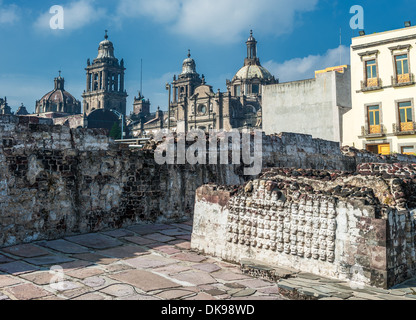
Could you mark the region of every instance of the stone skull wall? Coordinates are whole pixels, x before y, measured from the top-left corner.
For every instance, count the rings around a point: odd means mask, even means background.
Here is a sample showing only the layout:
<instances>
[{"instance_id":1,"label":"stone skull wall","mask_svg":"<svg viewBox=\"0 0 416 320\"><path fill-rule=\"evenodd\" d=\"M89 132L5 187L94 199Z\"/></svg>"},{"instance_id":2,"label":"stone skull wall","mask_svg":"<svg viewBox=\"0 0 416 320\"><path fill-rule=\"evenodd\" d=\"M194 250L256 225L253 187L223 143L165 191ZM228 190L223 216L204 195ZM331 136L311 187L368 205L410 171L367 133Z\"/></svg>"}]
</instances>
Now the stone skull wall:
<instances>
[{"instance_id":1,"label":"stone skull wall","mask_svg":"<svg viewBox=\"0 0 416 320\"><path fill-rule=\"evenodd\" d=\"M275 169L264 174L260 179L235 189L213 186L202 186L197 192L192 240L192 247L196 250L238 263L247 259L256 260L268 265L284 266L333 278L386 288L401 282L415 274L415 265L416 225L413 211L407 208L416 208L415 200L396 192L398 184L406 184L409 192L416 184L412 181L402 180L396 177L383 178L378 175L363 176L340 173L305 170Z\"/></svg>"}]
</instances>

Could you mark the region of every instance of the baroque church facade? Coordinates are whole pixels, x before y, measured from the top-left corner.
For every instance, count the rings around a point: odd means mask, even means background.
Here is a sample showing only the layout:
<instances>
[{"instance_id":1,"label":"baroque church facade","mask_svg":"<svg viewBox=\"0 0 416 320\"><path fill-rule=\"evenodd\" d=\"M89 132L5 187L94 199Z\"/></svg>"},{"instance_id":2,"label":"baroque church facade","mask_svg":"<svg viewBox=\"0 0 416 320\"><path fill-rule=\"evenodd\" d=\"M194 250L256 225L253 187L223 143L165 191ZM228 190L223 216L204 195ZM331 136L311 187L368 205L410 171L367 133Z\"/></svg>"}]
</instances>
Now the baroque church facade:
<instances>
[{"instance_id":1,"label":"baroque church facade","mask_svg":"<svg viewBox=\"0 0 416 320\"><path fill-rule=\"evenodd\" d=\"M178 132L187 132L194 129L201 129L207 131L211 129L222 130L249 128L262 128L262 108L261 101L263 85L275 84L279 82L261 64L257 54L257 42L251 33L246 43L247 53L243 66L232 79L226 81L227 92L214 92L212 86L206 83L205 77L197 72L196 63L189 52L182 65L182 72L165 88L169 90L170 104L167 112L159 109L154 113L150 113L150 101L145 99L141 94L134 98L133 112L130 116L126 116L127 102L127 93L125 89L125 67L123 58L119 61L115 56L113 43L108 39L107 30L104 39L99 45L97 57L92 61L88 58L86 69L86 88L82 95L82 104L65 90L65 80L59 71L59 76L54 79L54 89L46 94L36 102L35 114L29 115L23 105L15 115L51 118L56 125L67 125L73 128L104 128L110 130L116 122L124 121L127 136L133 137L141 137L150 135L162 129L168 129ZM0 113L9 114L11 110L6 99L0 99Z\"/></svg>"},{"instance_id":2,"label":"baroque church facade","mask_svg":"<svg viewBox=\"0 0 416 320\"><path fill-rule=\"evenodd\" d=\"M206 83L204 75L199 75L196 68L196 63L189 52L182 65L182 71L180 75L174 76L172 84L167 86L171 97L170 101L169 112L162 112L159 108L155 114L150 114L150 101L145 99L140 93L134 100L134 110L129 127L131 135L135 137L146 136L162 129L168 129L178 132L187 132L194 129L199 129L207 131L211 129L228 131L232 129L253 128L262 128L262 108L261 103L262 85L277 84L278 80L273 77L268 70L261 66L260 60L257 55L257 43L252 32L246 43L247 47L247 56L244 61L244 65L236 74L232 80L226 80L227 92L214 92L211 86Z\"/></svg>"}]
</instances>

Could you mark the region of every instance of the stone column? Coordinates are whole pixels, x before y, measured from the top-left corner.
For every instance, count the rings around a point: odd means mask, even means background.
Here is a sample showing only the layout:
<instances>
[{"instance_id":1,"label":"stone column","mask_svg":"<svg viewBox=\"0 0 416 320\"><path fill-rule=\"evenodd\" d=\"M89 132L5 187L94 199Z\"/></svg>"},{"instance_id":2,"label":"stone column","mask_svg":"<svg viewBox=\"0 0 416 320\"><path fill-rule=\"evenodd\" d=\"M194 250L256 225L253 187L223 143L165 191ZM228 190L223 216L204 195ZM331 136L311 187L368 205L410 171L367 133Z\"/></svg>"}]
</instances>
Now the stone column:
<instances>
[{"instance_id":1,"label":"stone column","mask_svg":"<svg viewBox=\"0 0 416 320\"><path fill-rule=\"evenodd\" d=\"M124 73L123 71L120 75L120 92L124 92Z\"/></svg>"},{"instance_id":2,"label":"stone column","mask_svg":"<svg viewBox=\"0 0 416 320\"><path fill-rule=\"evenodd\" d=\"M108 91L107 82L108 84L108 75L107 71L104 70L103 73L103 87L104 91Z\"/></svg>"},{"instance_id":3,"label":"stone column","mask_svg":"<svg viewBox=\"0 0 416 320\"><path fill-rule=\"evenodd\" d=\"M87 74L87 92L91 91L91 75L89 71Z\"/></svg>"},{"instance_id":4,"label":"stone column","mask_svg":"<svg viewBox=\"0 0 416 320\"><path fill-rule=\"evenodd\" d=\"M114 91L117 92L119 91L119 75L117 72L114 76Z\"/></svg>"}]
</instances>

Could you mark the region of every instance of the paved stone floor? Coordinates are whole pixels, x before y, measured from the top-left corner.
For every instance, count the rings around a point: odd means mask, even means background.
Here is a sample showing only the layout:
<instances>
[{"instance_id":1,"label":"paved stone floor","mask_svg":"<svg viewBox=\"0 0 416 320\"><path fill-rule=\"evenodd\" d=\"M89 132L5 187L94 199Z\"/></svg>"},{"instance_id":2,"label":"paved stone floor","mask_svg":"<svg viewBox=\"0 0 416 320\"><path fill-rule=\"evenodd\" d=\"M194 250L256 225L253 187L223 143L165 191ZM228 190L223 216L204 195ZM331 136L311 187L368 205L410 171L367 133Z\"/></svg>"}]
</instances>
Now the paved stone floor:
<instances>
[{"instance_id":1,"label":"paved stone floor","mask_svg":"<svg viewBox=\"0 0 416 320\"><path fill-rule=\"evenodd\" d=\"M301 273L291 273L289 278L281 280L277 283L251 277L240 270L240 266L228 263L209 257L198 255L190 250L190 242L192 222L177 224L138 225L125 229L71 237L54 241L43 241L0 249L0 300L200 300L283 300L299 298L357 300L371 300L416 299L416 279L393 290L385 290L366 288L353 290L348 284ZM284 273L285 269L278 269Z\"/></svg>"}]
</instances>

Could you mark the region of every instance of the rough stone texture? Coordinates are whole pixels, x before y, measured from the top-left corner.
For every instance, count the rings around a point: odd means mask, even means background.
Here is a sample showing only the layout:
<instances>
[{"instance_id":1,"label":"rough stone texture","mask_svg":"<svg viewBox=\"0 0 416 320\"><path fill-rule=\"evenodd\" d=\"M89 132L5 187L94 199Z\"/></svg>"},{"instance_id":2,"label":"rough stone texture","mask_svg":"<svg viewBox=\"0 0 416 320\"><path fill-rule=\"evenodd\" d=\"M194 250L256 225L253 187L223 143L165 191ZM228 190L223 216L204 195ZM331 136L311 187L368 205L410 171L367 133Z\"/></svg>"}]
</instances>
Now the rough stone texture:
<instances>
[{"instance_id":1,"label":"rough stone texture","mask_svg":"<svg viewBox=\"0 0 416 320\"><path fill-rule=\"evenodd\" d=\"M111 276L114 280L122 281L132 285L146 292L157 290L161 290L165 289L176 288L180 286L178 284L159 276L147 271L139 270L132 270L134 271L129 271Z\"/></svg>"},{"instance_id":2,"label":"rough stone texture","mask_svg":"<svg viewBox=\"0 0 416 320\"><path fill-rule=\"evenodd\" d=\"M158 145L152 140L143 150L130 150L124 146L116 144L108 138L106 130L72 129L66 126L51 126L52 122L37 118L0 115L0 246L9 246L41 240L53 240L73 235L128 227L139 223L180 221L189 219L193 215L196 189L204 184L241 185L248 177L242 177L243 165L156 165L153 152ZM286 167L356 171L357 165L364 163L383 163L414 162L416 158L407 156L383 157L349 148L340 149L337 143L315 139L306 135L284 133L279 135L263 136L263 167ZM149 229L150 234L164 229L163 224L153 229L145 225L137 228ZM177 231L165 231L172 235Z\"/></svg>"},{"instance_id":3,"label":"rough stone texture","mask_svg":"<svg viewBox=\"0 0 416 320\"><path fill-rule=\"evenodd\" d=\"M414 165L401 166L395 172L388 163L372 166L371 174L364 175L341 172L282 168L266 170L262 177L239 188L209 185L198 188L195 212L192 248L221 258L227 261L239 262L245 259L254 259L269 265L288 267L337 279L353 281L362 284L385 288L391 287L415 275L416 224L414 217L416 203L414 198L416 183L412 176L405 173L414 170ZM275 271L260 267L255 270L251 268L247 273L274 280ZM359 170L370 170L364 164Z\"/></svg>"}]
</instances>

